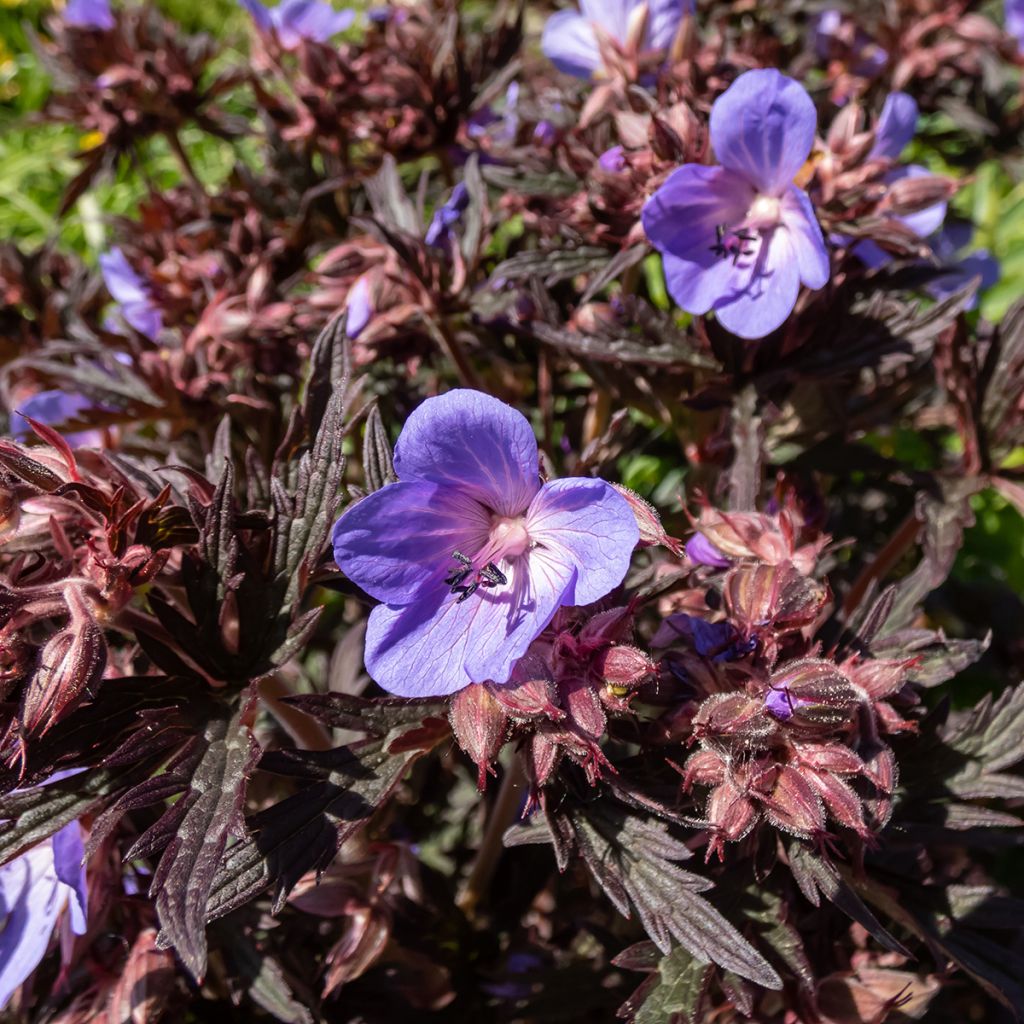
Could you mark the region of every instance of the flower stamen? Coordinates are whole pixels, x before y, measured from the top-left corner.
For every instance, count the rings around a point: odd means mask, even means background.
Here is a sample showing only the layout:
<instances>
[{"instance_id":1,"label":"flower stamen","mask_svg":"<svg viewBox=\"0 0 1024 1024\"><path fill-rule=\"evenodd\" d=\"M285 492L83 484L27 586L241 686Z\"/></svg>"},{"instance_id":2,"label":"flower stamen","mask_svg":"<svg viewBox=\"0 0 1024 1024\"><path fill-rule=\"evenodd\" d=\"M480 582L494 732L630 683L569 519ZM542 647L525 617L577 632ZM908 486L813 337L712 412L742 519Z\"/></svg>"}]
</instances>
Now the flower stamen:
<instances>
[{"instance_id":1,"label":"flower stamen","mask_svg":"<svg viewBox=\"0 0 1024 1024\"><path fill-rule=\"evenodd\" d=\"M458 565L444 581L451 593L460 595L455 603L461 603L466 600L481 587L491 587L508 584L508 578L492 561L488 561L482 568L474 571L473 561L461 552L456 549L451 555ZM465 583L472 575L472 582Z\"/></svg>"},{"instance_id":2,"label":"flower stamen","mask_svg":"<svg viewBox=\"0 0 1024 1024\"><path fill-rule=\"evenodd\" d=\"M712 252L721 257L732 257L733 265L736 266L740 257L754 254L753 250L745 248L746 243L757 241L757 236L747 231L745 226L741 225L738 229L732 230L725 224L716 225L716 243L709 247Z\"/></svg>"}]
</instances>

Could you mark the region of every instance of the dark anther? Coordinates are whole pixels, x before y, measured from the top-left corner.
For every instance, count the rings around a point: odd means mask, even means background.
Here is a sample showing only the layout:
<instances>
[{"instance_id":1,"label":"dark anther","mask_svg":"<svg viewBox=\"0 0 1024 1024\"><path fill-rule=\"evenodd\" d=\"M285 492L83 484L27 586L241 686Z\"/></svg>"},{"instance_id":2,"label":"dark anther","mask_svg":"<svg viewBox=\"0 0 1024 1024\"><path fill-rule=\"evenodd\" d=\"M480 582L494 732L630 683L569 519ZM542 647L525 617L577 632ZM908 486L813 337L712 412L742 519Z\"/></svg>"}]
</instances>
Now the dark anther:
<instances>
[{"instance_id":1,"label":"dark anther","mask_svg":"<svg viewBox=\"0 0 1024 1024\"><path fill-rule=\"evenodd\" d=\"M472 561L456 549L452 556L459 564L444 581L452 593L456 593L460 595L456 603L461 603L470 597L480 587L492 587L507 584L508 580L506 576L493 562L489 562L481 569L473 573ZM474 579L467 585L465 581L472 575Z\"/></svg>"},{"instance_id":2,"label":"dark anther","mask_svg":"<svg viewBox=\"0 0 1024 1024\"><path fill-rule=\"evenodd\" d=\"M753 254L752 250L745 248L745 244L756 241L756 235L745 230L741 230L730 234L728 226L724 224L716 225L716 243L708 248L715 254L720 257L732 256L734 267L738 262L739 257Z\"/></svg>"}]
</instances>

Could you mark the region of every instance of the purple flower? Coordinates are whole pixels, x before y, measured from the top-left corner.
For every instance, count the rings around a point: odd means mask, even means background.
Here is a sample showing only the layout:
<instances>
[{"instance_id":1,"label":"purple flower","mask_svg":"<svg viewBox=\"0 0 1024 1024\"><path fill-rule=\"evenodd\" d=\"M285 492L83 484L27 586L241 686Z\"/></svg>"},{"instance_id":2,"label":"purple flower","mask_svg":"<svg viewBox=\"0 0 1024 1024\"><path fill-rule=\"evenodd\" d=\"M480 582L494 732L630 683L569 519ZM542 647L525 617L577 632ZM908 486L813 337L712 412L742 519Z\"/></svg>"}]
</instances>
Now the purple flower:
<instances>
[{"instance_id":1,"label":"purple flower","mask_svg":"<svg viewBox=\"0 0 1024 1024\"><path fill-rule=\"evenodd\" d=\"M63 19L66 24L75 28L108 31L115 27L115 20L108 0L70 0L64 12Z\"/></svg>"},{"instance_id":2,"label":"purple flower","mask_svg":"<svg viewBox=\"0 0 1024 1024\"><path fill-rule=\"evenodd\" d=\"M83 863L84 853L80 825L75 821L0 868L0 915L3 919L0 928L0 1009L6 1006L14 992L36 968L46 953L59 917L66 907L69 913L65 923L75 935L85 934L87 911L87 887Z\"/></svg>"},{"instance_id":3,"label":"purple flower","mask_svg":"<svg viewBox=\"0 0 1024 1024\"><path fill-rule=\"evenodd\" d=\"M914 137L919 114L917 103L908 93L895 92L888 95L884 103L875 128L875 142L869 155L869 159L883 159L896 160Z\"/></svg>"},{"instance_id":4,"label":"purple flower","mask_svg":"<svg viewBox=\"0 0 1024 1024\"><path fill-rule=\"evenodd\" d=\"M351 339L355 339L365 328L372 318L374 311L369 279L367 275L363 274L356 281L349 291L346 302L347 311L346 334Z\"/></svg>"},{"instance_id":5,"label":"purple flower","mask_svg":"<svg viewBox=\"0 0 1024 1024\"><path fill-rule=\"evenodd\" d=\"M973 224L961 220L946 225L928 241L938 260L949 269L947 273L929 283L928 291L940 301L963 289L973 279L978 279L978 290L982 291L995 285L1000 277L1000 264L987 249L974 249L961 256L970 246L974 232ZM966 308L974 308L977 304L977 294Z\"/></svg>"},{"instance_id":6,"label":"purple flower","mask_svg":"<svg viewBox=\"0 0 1024 1024\"><path fill-rule=\"evenodd\" d=\"M924 286L934 298L941 301L960 291L973 279L978 279L978 292L994 285L1000 278L1000 265L987 249L977 249L961 255L970 244L974 229L969 222L955 222L944 226L926 240L937 258L947 271ZM877 269L891 262L894 257L871 240L863 240L852 250L868 269ZM976 293L965 308L969 310L977 306L978 299Z\"/></svg>"},{"instance_id":7,"label":"purple flower","mask_svg":"<svg viewBox=\"0 0 1024 1024\"><path fill-rule=\"evenodd\" d=\"M647 202L642 213L643 227L654 246L662 253L668 291L682 308L697 315L714 309L722 325L742 338L761 338L782 324L794 307L801 283L812 289L821 288L829 278L829 256L809 198L792 180L810 155L816 131L816 109L803 87L774 69L743 73L713 105L710 122L711 140L721 167L687 164L677 169Z\"/></svg>"},{"instance_id":8,"label":"purple flower","mask_svg":"<svg viewBox=\"0 0 1024 1024\"><path fill-rule=\"evenodd\" d=\"M429 246L444 246L450 242L452 234L452 229L460 220L469 203L469 195L467 187L463 182L459 182L454 188L450 197L441 207L436 210L426 232L424 240Z\"/></svg>"},{"instance_id":9,"label":"purple flower","mask_svg":"<svg viewBox=\"0 0 1024 1024\"><path fill-rule=\"evenodd\" d=\"M618 173L625 169L626 163L623 146L619 145L611 148L601 154L598 159L598 163L601 169L609 173Z\"/></svg>"},{"instance_id":10,"label":"purple flower","mask_svg":"<svg viewBox=\"0 0 1024 1024\"><path fill-rule=\"evenodd\" d=\"M496 399L472 390L456 390L424 402L408 419L395 447L394 467L399 480L365 497L342 514L333 531L335 561L347 576L382 603L370 613L364 661L371 676L386 690L404 696L444 695L481 681L507 682L513 667L561 606L588 604L604 596L623 580L640 533L627 501L604 481L577 477L540 484L537 444L526 417Z\"/></svg>"},{"instance_id":11,"label":"purple flower","mask_svg":"<svg viewBox=\"0 0 1024 1024\"><path fill-rule=\"evenodd\" d=\"M785 686L771 686L765 694L764 699L765 708L772 716L781 721L790 721L797 709L814 703L813 699L795 695Z\"/></svg>"},{"instance_id":12,"label":"purple flower","mask_svg":"<svg viewBox=\"0 0 1024 1024\"><path fill-rule=\"evenodd\" d=\"M138 332L151 340L157 338L163 326L161 312L152 299L149 287L142 277L134 271L121 249L115 248L99 257L102 274L108 291L117 304L125 321Z\"/></svg>"},{"instance_id":13,"label":"purple flower","mask_svg":"<svg viewBox=\"0 0 1024 1024\"><path fill-rule=\"evenodd\" d=\"M80 394L58 390L46 390L38 393L19 403L16 410L10 414L10 430L13 437L22 440L34 436L26 417L36 420L48 426L59 427L79 417L82 412L92 409L92 402ZM65 440L73 447L87 446L100 447L104 445L104 432L98 429L73 432L65 435Z\"/></svg>"},{"instance_id":14,"label":"purple flower","mask_svg":"<svg viewBox=\"0 0 1024 1024\"><path fill-rule=\"evenodd\" d=\"M684 14L693 14L694 0L580 0L581 11L570 9L559 11L548 20L542 36L542 48L545 55L563 72L580 78L589 79L604 69L600 38L605 37L622 49L630 39L632 27L645 10L647 22L641 46L644 51L667 51L675 37Z\"/></svg>"},{"instance_id":15,"label":"purple flower","mask_svg":"<svg viewBox=\"0 0 1024 1024\"><path fill-rule=\"evenodd\" d=\"M550 121L545 119L538 122L534 129L533 135L533 139L536 144L545 147L552 147L558 142L559 136L558 128Z\"/></svg>"},{"instance_id":16,"label":"purple flower","mask_svg":"<svg viewBox=\"0 0 1024 1024\"><path fill-rule=\"evenodd\" d=\"M887 52L880 46L851 19L845 19L842 13L835 9L825 9L812 24L812 44L817 55L823 62L835 59L845 60L851 73L862 78L873 78L883 70L889 58Z\"/></svg>"},{"instance_id":17,"label":"purple flower","mask_svg":"<svg viewBox=\"0 0 1024 1024\"><path fill-rule=\"evenodd\" d=\"M875 130L876 140L868 158L895 161L914 137L918 116L918 107L916 101L906 93L897 92L889 95L886 99ZM921 237L926 237L939 229L945 219L947 206L944 201L910 214L901 215L896 218ZM926 176L931 173L925 167L918 165L907 165L894 169L883 176L884 183L891 185L902 179Z\"/></svg>"},{"instance_id":18,"label":"purple flower","mask_svg":"<svg viewBox=\"0 0 1024 1024\"><path fill-rule=\"evenodd\" d=\"M520 89L518 82L511 82L506 90L504 108L501 114L488 104L474 112L467 121L467 135L476 140L491 134L502 142L514 143L519 127L518 104Z\"/></svg>"},{"instance_id":19,"label":"purple flower","mask_svg":"<svg viewBox=\"0 0 1024 1024\"><path fill-rule=\"evenodd\" d=\"M281 46L288 50L296 49L305 41L325 43L333 36L349 28L355 19L355 13L351 10L335 11L330 4L319 0L284 0L277 6L269 9L258 0L238 0L252 17L258 30L263 33L274 32Z\"/></svg>"},{"instance_id":20,"label":"purple flower","mask_svg":"<svg viewBox=\"0 0 1024 1024\"><path fill-rule=\"evenodd\" d=\"M1004 11L1005 28L1008 33L1016 39L1019 52L1024 56L1024 0L1005 0Z\"/></svg>"},{"instance_id":21,"label":"purple flower","mask_svg":"<svg viewBox=\"0 0 1024 1024\"><path fill-rule=\"evenodd\" d=\"M709 540L703 534L698 532L685 545L685 554L692 561L698 564L716 568L728 568L731 564L730 559L726 556Z\"/></svg>"}]
</instances>

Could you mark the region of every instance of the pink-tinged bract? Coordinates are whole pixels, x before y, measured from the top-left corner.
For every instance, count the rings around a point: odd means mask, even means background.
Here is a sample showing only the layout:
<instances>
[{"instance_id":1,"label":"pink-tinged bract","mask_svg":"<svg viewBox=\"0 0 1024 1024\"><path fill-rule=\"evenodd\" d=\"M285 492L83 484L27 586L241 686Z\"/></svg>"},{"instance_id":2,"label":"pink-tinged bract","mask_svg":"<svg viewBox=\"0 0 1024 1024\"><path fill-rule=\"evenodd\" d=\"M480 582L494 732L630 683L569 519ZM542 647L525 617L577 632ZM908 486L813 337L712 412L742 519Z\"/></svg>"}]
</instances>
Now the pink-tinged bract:
<instances>
[{"instance_id":1,"label":"pink-tinged bract","mask_svg":"<svg viewBox=\"0 0 1024 1024\"><path fill-rule=\"evenodd\" d=\"M643 226L651 242L662 253L668 291L682 308L699 316L713 310L724 327L743 338L761 338L780 326L791 313L802 285L812 289L822 288L829 278L829 256L809 198L793 181L811 153L817 125L814 105L803 87L775 70L765 69L743 73L713 105L710 127L712 145L721 166L686 164L674 171L643 208Z\"/></svg>"},{"instance_id":2,"label":"pink-tinged bract","mask_svg":"<svg viewBox=\"0 0 1024 1024\"><path fill-rule=\"evenodd\" d=\"M624 578L640 532L627 502L607 482L575 477L540 484L537 444L526 417L498 400L473 390L456 390L424 402L408 419L396 446L394 465L399 481L375 492L348 509L334 526L334 558L347 576L382 603L370 614L365 659L369 673L385 689L405 697L453 693L474 682L506 683L516 662L562 606L590 604L611 592ZM499 571L488 578L488 565Z\"/></svg>"}]
</instances>

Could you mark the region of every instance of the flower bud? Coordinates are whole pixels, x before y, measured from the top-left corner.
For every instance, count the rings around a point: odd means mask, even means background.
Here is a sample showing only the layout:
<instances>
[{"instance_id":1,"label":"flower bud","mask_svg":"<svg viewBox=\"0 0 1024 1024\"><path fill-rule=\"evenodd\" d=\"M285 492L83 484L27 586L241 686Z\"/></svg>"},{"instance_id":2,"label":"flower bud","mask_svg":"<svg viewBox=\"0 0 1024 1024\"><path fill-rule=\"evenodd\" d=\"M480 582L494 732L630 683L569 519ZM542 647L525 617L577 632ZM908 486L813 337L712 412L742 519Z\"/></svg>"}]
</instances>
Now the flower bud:
<instances>
[{"instance_id":1,"label":"flower bud","mask_svg":"<svg viewBox=\"0 0 1024 1024\"><path fill-rule=\"evenodd\" d=\"M585 737L596 740L603 734L606 724L606 716L597 693L587 680L579 677L573 677L559 681L559 691L562 703L568 713L569 718Z\"/></svg>"},{"instance_id":2,"label":"flower bud","mask_svg":"<svg viewBox=\"0 0 1024 1024\"><path fill-rule=\"evenodd\" d=\"M915 213L946 201L953 196L959 187L957 183L950 179L934 175L905 176L891 184L886 198L880 206L884 212L899 216Z\"/></svg>"},{"instance_id":3,"label":"flower bud","mask_svg":"<svg viewBox=\"0 0 1024 1024\"><path fill-rule=\"evenodd\" d=\"M795 629L809 624L815 619L827 599L827 591L820 583L801 574L790 564L774 565L739 565L728 574L723 592L726 608L731 618L746 630L769 628L778 632Z\"/></svg>"},{"instance_id":4,"label":"flower bud","mask_svg":"<svg viewBox=\"0 0 1024 1024\"><path fill-rule=\"evenodd\" d=\"M548 736L544 730L540 730L531 737L527 750L527 764L534 788L542 787L550 780L561 756L561 749L553 736Z\"/></svg>"},{"instance_id":5,"label":"flower bud","mask_svg":"<svg viewBox=\"0 0 1024 1024\"><path fill-rule=\"evenodd\" d=\"M524 721L539 719L561 720L566 715L558 705L557 692L549 669L543 659L535 653L528 653L516 663L510 681L501 685L490 683L485 684L494 698L512 719Z\"/></svg>"},{"instance_id":6,"label":"flower bud","mask_svg":"<svg viewBox=\"0 0 1024 1024\"><path fill-rule=\"evenodd\" d=\"M774 719L764 713L761 702L742 693L712 695L703 702L693 720L693 734L699 738L707 736L716 737L737 736L748 742L767 738L776 730Z\"/></svg>"},{"instance_id":7,"label":"flower bud","mask_svg":"<svg viewBox=\"0 0 1024 1024\"><path fill-rule=\"evenodd\" d=\"M798 835L813 836L823 832L825 825L824 812L821 801L809 784L796 769L789 766L780 766L770 793L762 798L768 818L778 827Z\"/></svg>"},{"instance_id":8,"label":"flower bud","mask_svg":"<svg viewBox=\"0 0 1024 1024\"><path fill-rule=\"evenodd\" d=\"M709 796L706 811L706 820L722 838L728 841L738 841L750 830L758 817L754 804L732 781L727 780L714 788Z\"/></svg>"},{"instance_id":9,"label":"flower bud","mask_svg":"<svg viewBox=\"0 0 1024 1024\"><path fill-rule=\"evenodd\" d=\"M101 680L106 664L107 652L102 630L91 620L77 621L73 618L71 627L57 634L42 649L39 666L29 682L22 699L21 724L26 733L43 735L87 694L92 692Z\"/></svg>"},{"instance_id":10,"label":"flower bud","mask_svg":"<svg viewBox=\"0 0 1024 1024\"><path fill-rule=\"evenodd\" d=\"M658 545L663 545L679 557L682 547L680 540L668 536L662 525L660 518L655 508L632 490L613 483L614 489L625 498L634 514L640 531L639 547L643 548Z\"/></svg>"},{"instance_id":11,"label":"flower bud","mask_svg":"<svg viewBox=\"0 0 1024 1024\"><path fill-rule=\"evenodd\" d=\"M858 701L857 693L847 678L833 662L811 658L789 663L772 675L769 692L765 696L765 706L775 717L812 730L831 730L847 722Z\"/></svg>"},{"instance_id":12,"label":"flower bud","mask_svg":"<svg viewBox=\"0 0 1024 1024\"><path fill-rule=\"evenodd\" d=\"M485 790L487 772L494 774L491 763L503 747L509 718L485 684L472 684L454 694L450 705L449 718L455 736L460 746L478 766L478 789Z\"/></svg>"},{"instance_id":13,"label":"flower bud","mask_svg":"<svg viewBox=\"0 0 1024 1024\"><path fill-rule=\"evenodd\" d=\"M622 695L638 686L644 679L654 673L655 665L645 653L634 647L627 645L612 645L598 652L591 661L591 667L604 682L618 695Z\"/></svg>"}]
</instances>

